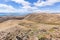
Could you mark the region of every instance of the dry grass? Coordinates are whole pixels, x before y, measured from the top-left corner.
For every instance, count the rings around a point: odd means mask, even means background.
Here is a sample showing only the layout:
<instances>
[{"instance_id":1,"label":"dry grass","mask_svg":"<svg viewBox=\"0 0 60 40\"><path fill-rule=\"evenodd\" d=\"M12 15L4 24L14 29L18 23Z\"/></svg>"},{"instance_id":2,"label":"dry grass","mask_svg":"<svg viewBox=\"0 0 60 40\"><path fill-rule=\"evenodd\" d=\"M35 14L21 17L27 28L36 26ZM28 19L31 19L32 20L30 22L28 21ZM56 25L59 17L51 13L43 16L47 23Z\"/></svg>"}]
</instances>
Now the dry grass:
<instances>
[{"instance_id":1,"label":"dry grass","mask_svg":"<svg viewBox=\"0 0 60 40\"><path fill-rule=\"evenodd\" d=\"M20 31L24 34L30 30L30 33L29 31L28 35L33 36L35 35L36 36L40 39L40 38L45 37L51 37L48 35L52 35L53 37L58 36L60 35L58 34L57 36L57 33L60 33L60 17L59 19L60 16L58 16L54 14L55 15L51 14L43 14L37 15L39 14L35 14L31 15L28 15L25 19L21 20L17 20L13 19L15 20L10 20L0 23L0 30L3 30L8 29L13 27L17 27L16 26L22 30ZM56 27L57 27L57 28L56 29ZM45 30L45 31L44 32L44 30Z\"/></svg>"}]
</instances>

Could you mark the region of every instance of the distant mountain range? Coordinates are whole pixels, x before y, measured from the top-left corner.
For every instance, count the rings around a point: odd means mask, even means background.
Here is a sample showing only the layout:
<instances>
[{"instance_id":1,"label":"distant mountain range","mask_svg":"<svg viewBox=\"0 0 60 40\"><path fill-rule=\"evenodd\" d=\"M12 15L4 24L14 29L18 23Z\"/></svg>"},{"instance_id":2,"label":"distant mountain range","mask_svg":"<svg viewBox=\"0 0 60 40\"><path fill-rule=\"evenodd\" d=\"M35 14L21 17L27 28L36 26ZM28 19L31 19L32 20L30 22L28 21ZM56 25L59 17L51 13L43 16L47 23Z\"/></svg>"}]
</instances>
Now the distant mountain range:
<instances>
[{"instance_id":1,"label":"distant mountain range","mask_svg":"<svg viewBox=\"0 0 60 40\"><path fill-rule=\"evenodd\" d=\"M0 16L23 16L28 14L30 13L0 13Z\"/></svg>"}]
</instances>

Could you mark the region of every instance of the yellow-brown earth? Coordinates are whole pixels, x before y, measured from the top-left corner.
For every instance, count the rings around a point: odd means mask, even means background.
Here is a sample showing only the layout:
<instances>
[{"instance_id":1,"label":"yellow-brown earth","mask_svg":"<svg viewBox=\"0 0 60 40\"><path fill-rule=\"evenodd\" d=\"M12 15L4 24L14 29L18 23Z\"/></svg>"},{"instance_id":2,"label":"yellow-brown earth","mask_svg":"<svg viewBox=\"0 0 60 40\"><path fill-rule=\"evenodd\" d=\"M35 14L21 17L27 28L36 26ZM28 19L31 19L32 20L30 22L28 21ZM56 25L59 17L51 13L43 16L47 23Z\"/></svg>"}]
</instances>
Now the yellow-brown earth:
<instances>
[{"instance_id":1,"label":"yellow-brown earth","mask_svg":"<svg viewBox=\"0 0 60 40\"><path fill-rule=\"evenodd\" d=\"M22 18L21 17L15 17L11 19L11 18L10 19L4 19L4 20L2 19L4 21L0 22L0 40L60 40L60 15L59 14L35 13L35 14L33 13L33 14L30 14ZM7 18L5 17L5 18ZM1 19L0 20L1 20Z\"/></svg>"}]
</instances>

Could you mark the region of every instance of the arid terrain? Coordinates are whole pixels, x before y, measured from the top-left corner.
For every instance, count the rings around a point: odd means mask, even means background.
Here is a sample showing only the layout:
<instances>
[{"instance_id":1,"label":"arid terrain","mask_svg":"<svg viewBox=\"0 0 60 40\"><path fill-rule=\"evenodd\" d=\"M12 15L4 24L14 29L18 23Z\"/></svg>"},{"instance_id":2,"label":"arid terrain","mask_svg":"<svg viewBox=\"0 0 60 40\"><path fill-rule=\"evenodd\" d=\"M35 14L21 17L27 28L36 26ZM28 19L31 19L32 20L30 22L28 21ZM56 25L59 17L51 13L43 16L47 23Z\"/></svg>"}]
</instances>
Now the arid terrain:
<instances>
[{"instance_id":1,"label":"arid terrain","mask_svg":"<svg viewBox=\"0 0 60 40\"><path fill-rule=\"evenodd\" d=\"M52 13L51 14L47 13L31 13L33 14L29 14L25 16L4 16L0 17L0 40L60 40L60 14L54 13L56 14Z\"/></svg>"}]
</instances>

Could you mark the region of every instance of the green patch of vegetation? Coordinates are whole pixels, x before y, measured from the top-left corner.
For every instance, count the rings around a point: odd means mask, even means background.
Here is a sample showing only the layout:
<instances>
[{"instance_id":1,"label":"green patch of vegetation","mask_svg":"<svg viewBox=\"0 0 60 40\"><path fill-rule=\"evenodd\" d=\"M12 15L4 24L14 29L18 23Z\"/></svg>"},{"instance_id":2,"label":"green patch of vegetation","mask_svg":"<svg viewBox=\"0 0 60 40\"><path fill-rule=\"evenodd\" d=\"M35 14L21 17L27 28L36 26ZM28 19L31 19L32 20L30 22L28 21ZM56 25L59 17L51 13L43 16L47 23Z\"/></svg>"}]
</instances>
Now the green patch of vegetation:
<instances>
[{"instance_id":1,"label":"green patch of vegetation","mask_svg":"<svg viewBox=\"0 0 60 40\"><path fill-rule=\"evenodd\" d=\"M45 36L47 34L39 34L37 35L38 39L39 39Z\"/></svg>"},{"instance_id":2,"label":"green patch of vegetation","mask_svg":"<svg viewBox=\"0 0 60 40\"><path fill-rule=\"evenodd\" d=\"M54 29L50 29L49 32L54 32Z\"/></svg>"},{"instance_id":3,"label":"green patch of vegetation","mask_svg":"<svg viewBox=\"0 0 60 40\"><path fill-rule=\"evenodd\" d=\"M47 22L37 21L33 21L37 24L41 23L44 24L55 25L60 25L60 23L51 22ZM33 20L29 20L27 21L31 21Z\"/></svg>"},{"instance_id":4,"label":"green patch of vegetation","mask_svg":"<svg viewBox=\"0 0 60 40\"><path fill-rule=\"evenodd\" d=\"M39 23L45 24L54 25L60 25L60 23L48 22L36 22Z\"/></svg>"},{"instance_id":5,"label":"green patch of vegetation","mask_svg":"<svg viewBox=\"0 0 60 40\"><path fill-rule=\"evenodd\" d=\"M45 23L45 24L56 25L60 25L60 23Z\"/></svg>"},{"instance_id":6,"label":"green patch of vegetation","mask_svg":"<svg viewBox=\"0 0 60 40\"><path fill-rule=\"evenodd\" d=\"M19 23L18 25L27 26L25 27L33 28L33 29L37 27L37 24L33 23L29 23L21 22L23 23Z\"/></svg>"},{"instance_id":7,"label":"green patch of vegetation","mask_svg":"<svg viewBox=\"0 0 60 40\"><path fill-rule=\"evenodd\" d=\"M39 40L40 38L44 36L42 35L38 35L39 36L37 36Z\"/></svg>"}]
</instances>

